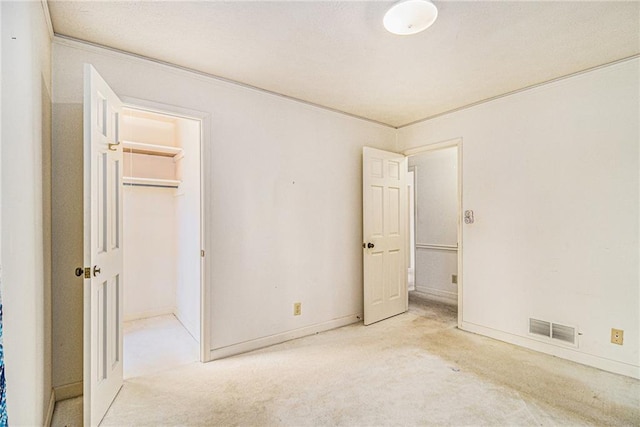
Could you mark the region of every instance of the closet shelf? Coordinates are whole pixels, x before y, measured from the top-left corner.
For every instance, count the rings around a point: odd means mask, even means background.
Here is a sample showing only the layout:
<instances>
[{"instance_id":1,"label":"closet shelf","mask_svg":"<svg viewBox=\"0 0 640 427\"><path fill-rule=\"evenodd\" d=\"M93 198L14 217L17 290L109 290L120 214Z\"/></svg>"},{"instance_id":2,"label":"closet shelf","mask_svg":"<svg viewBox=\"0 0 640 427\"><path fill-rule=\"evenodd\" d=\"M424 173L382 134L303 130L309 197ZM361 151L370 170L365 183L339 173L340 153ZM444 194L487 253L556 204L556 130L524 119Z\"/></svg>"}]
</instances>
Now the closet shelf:
<instances>
[{"instance_id":1,"label":"closet shelf","mask_svg":"<svg viewBox=\"0 0 640 427\"><path fill-rule=\"evenodd\" d=\"M123 140L122 142L123 148L125 152L130 152L136 154L144 154L175 158L177 156L181 155L183 151L180 147L169 146L152 144L144 143L133 141L129 141Z\"/></svg>"},{"instance_id":2,"label":"closet shelf","mask_svg":"<svg viewBox=\"0 0 640 427\"><path fill-rule=\"evenodd\" d=\"M161 187L166 188L178 188L181 183L181 180L162 179L150 178L135 177L131 177L123 176L123 184L131 186Z\"/></svg>"}]
</instances>

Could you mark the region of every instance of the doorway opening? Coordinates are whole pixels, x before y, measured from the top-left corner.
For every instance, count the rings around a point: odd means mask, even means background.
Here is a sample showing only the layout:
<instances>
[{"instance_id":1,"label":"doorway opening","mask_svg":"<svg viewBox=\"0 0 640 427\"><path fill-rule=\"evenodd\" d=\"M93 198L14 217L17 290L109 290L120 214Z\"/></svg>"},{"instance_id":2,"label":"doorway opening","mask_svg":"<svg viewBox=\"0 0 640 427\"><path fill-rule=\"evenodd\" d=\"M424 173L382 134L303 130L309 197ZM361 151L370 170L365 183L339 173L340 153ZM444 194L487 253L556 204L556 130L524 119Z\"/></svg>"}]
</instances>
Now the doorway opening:
<instances>
[{"instance_id":1,"label":"doorway opening","mask_svg":"<svg viewBox=\"0 0 640 427\"><path fill-rule=\"evenodd\" d=\"M419 148L407 153L408 160L409 214L409 254L408 285L409 301L420 310L437 309L437 312L457 320L457 325L461 324L461 255L460 251L461 233L461 198L460 157L461 141L455 140L450 142Z\"/></svg>"},{"instance_id":2,"label":"doorway opening","mask_svg":"<svg viewBox=\"0 0 640 427\"><path fill-rule=\"evenodd\" d=\"M125 106L120 121L124 159L123 170L123 246L124 250L123 291L123 363L124 379L150 374L200 360L201 322L201 287L202 279L201 256L201 120Z\"/></svg>"}]
</instances>

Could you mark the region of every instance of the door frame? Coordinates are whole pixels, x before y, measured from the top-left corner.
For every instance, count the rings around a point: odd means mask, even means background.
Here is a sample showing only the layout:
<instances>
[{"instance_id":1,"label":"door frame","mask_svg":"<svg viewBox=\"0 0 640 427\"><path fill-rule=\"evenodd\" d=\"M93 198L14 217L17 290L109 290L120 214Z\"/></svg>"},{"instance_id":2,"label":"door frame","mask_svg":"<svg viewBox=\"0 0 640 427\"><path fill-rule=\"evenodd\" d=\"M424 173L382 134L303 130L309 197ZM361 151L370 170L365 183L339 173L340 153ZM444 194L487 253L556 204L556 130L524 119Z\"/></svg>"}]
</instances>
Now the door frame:
<instances>
[{"instance_id":1,"label":"door frame","mask_svg":"<svg viewBox=\"0 0 640 427\"><path fill-rule=\"evenodd\" d=\"M463 139L460 137L452 139L408 149L403 151L402 154L408 157L428 152L436 151L453 147L457 148L457 199L458 203L457 222L457 235L458 239L457 258L457 298L458 302L457 317L457 324L458 328L462 329L463 317L463 259L463 204L462 194L463 184L463 172L462 151ZM407 235L407 246L409 246L409 239Z\"/></svg>"},{"instance_id":2,"label":"door frame","mask_svg":"<svg viewBox=\"0 0 640 427\"><path fill-rule=\"evenodd\" d=\"M199 358L202 363L211 361L211 322L210 303L212 271L212 238L211 233L212 227L207 227L207 224L211 224L210 218L212 214L210 192L206 192L207 184L212 182L212 173L213 155L210 141L211 129L211 113L200 111L163 103L126 96L120 96L124 108L136 109L164 115L174 116L200 122L200 165L201 169L200 178L200 231L201 251L204 251L204 256L201 256L200 271L200 321Z\"/></svg>"},{"instance_id":3,"label":"door frame","mask_svg":"<svg viewBox=\"0 0 640 427\"><path fill-rule=\"evenodd\" d=\"M413 277L412 290L415 290L415 241L416 233L415 235L416 228L415 220L417 216L417 197L416 199L417 188L416 184L417 182L418 170L417 166L407 166L407 184L410 181L411 190L408 196L408 202L409 204L408 209L409 221L407 226L409 243L408 260L408 268L413 268ZM408 290L411 284L407 280L407 288ZM413 220L413 229L411 226ZM412 180L408 180L410 176ZM413 201L413 209L411 207Z\"/></svg>"}]
</instances>

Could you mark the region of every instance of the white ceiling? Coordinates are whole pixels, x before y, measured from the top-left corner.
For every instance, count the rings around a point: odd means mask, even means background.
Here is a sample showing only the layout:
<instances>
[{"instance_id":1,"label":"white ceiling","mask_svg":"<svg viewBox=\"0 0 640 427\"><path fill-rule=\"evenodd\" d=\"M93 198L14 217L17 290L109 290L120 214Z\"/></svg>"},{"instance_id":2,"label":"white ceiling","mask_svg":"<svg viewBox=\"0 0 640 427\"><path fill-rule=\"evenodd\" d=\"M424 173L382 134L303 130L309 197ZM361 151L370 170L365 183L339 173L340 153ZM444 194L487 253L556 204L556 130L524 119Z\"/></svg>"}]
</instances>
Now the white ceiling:
<instances>
[{"instance_id":1,"label":"white ceiling","mask_svg":"<svg viewBox=\"0 0 640 427\"><path fill-rule=\"evenodd\" d=\"M382 26L382 17L393 1L191 1L50 1L49 6L55 33L167 62L246 84L397 127L486 99L640 53L640 2L583 2L434 1L439 10L439 17L431 28L414 36L397 36L386 32Z\"/></svg>"}]
</instances>

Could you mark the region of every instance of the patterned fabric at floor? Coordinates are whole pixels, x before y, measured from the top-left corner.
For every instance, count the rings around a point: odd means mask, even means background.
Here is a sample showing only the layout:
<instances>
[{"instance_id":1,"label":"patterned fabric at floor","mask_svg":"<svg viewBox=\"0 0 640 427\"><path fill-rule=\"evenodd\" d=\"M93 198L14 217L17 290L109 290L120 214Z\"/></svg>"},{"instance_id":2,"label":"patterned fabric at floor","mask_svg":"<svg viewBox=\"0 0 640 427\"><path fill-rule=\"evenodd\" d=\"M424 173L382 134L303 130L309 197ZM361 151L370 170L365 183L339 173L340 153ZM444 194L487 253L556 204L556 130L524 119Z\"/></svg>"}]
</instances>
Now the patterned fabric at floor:
<instances>
[{"instance_id":1,"label":"patterned fabric at floor","mask_svg":"<svg viewBox=\"0 0 640 427\"><path fill-rule=\"evenodd\" d=\"M3 313L2 298L0 293L0 427L4 427L8 425L8 421L6 403L6 394L5 371L4 359L3 342Z\"/></svg>"}]
</instances>

